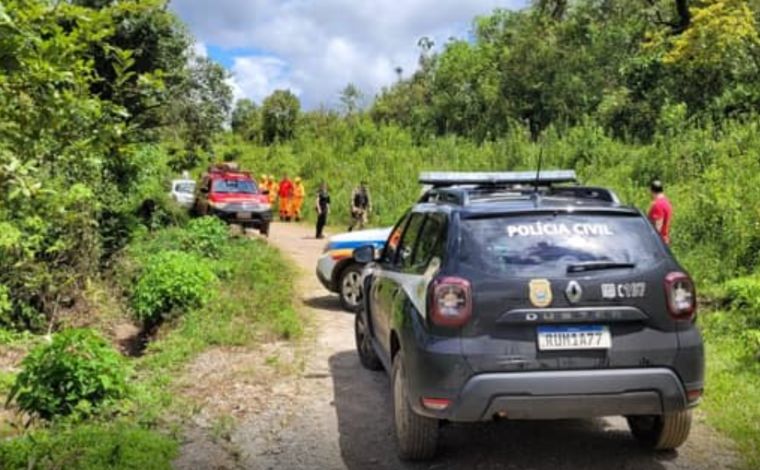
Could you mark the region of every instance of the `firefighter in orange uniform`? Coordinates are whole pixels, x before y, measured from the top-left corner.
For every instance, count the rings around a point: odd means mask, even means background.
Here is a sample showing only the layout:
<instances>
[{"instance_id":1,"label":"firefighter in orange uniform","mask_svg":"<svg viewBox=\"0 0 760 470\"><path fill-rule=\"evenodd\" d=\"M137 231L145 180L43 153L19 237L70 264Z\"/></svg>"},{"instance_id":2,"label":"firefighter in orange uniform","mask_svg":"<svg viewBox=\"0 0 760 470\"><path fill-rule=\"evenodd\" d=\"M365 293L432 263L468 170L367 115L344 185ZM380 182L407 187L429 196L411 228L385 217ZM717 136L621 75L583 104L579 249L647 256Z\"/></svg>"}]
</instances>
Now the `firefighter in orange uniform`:
<instances>
[{"instance_id":1,"label":"firefighter in orange uniform","mask_svg":"<svg viewBox=\"0 0 760 470\"><path fill-rule=\"evenodd\" d=\"M268 193L269 190L267 180L267 176L266 174L262 174L259 180L257 181L259 189L261 193L267 192L267 196L269 196Z\"/></svg>"},{"instance_id":2,"label":"firefighter in orange uniform","mask_svg":"<svg viewBox=\"0 0 760 470\"><path fill-rule=\"evenodd\" d=\"M292 215L296 221L300 221L302 217L302 210L303 204L305 197L305 188L303 183L301 177L296 177L294 185Z\"/></svg>"},{"instance_id":3,"label":"firefighter in orange uniform","mask_svg":"<svg viewBox=\"0 0 760 470\"><path fill-rule=\"evenodd\" d=\"M277 197L277 184L275 183L273 175L269 175L267 178L266 186L269 193L269 201L272 206L275 204Z\"/></svg>"},{"instance_id":4,"label":"firefighter in orange uniform","mask_svg":"<svg viewBox=\"0 0 760 470\"><path fill-rule=\"evenodd\" d=\"M279 197L279 216L281 221L290 221L292 216L292 203L294 188L293 182L289 178L286 172L280 182L278 191Z\"/></svg>"}]
</instances>

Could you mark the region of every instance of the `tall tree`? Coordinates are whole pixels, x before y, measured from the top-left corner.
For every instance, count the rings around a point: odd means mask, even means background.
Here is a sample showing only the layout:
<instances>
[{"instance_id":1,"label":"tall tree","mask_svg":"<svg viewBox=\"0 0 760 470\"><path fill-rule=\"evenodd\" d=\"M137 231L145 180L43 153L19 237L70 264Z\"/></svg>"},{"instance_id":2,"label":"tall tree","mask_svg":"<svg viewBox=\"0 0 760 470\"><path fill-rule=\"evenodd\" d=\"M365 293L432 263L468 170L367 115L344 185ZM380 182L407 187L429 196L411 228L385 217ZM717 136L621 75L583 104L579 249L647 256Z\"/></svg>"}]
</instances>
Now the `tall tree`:
<instances>
[{"instance_id":1,"label":"tall tree","mask_svg":"<svg viewBox=\"0 0 760 470\"><path fill-rule=\"evenodd\" d=\"M245 98L237 101L231 117L231 127L234 132L249 140L253 140L257 134L260 127L260 115L259 110L252 100Z\"/></svg>"},{"instance_id":2,"label":"tall tree","mask_svg":"<svg viewBox=\"0 0 760 470\"><path fill-rule=\"evenodd\" d=\"M279 141L289 140L295 135L296 125L300 111L300 100L289 90L277 90L268 97L262 102L262 136L265 143L270 144Z\"/></svg>"},{"instance_id":3,"label":"tall tree","mask_svg":"<svg viewBox=\"0 0 760 470\"><path fill-rule=\"evenodd\" d=\"M353 83L349 83L340 93L340 100L344 110L347 115L352 115L360 108L363 95L361 91Z\"/></svg>"}]
</instances>

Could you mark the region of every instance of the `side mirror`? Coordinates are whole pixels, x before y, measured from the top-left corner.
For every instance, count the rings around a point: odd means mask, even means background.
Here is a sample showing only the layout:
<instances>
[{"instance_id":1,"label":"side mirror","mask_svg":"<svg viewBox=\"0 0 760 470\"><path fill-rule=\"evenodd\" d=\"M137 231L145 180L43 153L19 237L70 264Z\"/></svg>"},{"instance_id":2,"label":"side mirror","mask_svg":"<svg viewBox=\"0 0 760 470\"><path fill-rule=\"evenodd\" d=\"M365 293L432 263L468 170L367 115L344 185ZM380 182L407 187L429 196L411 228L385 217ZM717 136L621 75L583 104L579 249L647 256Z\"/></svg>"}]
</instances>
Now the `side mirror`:
<instances>
[{"instance_id":1,"label":"side mirror","mask_svg":"<svg viewBox=\"0 0 760 470\"><path fill-rule=\"evenodd\" d=\"M368 264L375 261L375 250L374 246L370 245L366 245L355 249L353 253L353 257L358 263L363 264Z\"/></svg>"}]
</instances>

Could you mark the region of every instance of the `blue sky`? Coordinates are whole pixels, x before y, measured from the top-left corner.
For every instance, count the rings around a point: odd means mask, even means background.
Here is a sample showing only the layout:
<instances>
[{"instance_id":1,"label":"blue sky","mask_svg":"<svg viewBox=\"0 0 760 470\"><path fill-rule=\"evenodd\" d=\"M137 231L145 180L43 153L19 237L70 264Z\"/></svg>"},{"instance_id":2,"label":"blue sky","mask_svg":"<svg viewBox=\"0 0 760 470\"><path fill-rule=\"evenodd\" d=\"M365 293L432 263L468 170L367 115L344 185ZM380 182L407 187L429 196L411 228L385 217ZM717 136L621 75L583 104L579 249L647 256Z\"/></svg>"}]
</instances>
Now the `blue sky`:
<instances>
[{"instance_id":1,"label":"blue sky","mask_svg":"<svg viewBox=\"0 0 760 470\"><path fill-rule=\"evenodd\" d=\"M401 66L407 75L415 69L419 51L416 45L419 37L428 36L440 46L451 37L467 37L472 19L477 15L488 13L496 8L519 8L525 6L527 0L173 0L171 6L189 26L197 41L196 50L220 62L231 72L231 83L237 98L248 97L259 103L275 89L290 89L299 96L305 108L312 109L322 105L333 106L337 103L339 91L349 82L357 85L368 99L396 79L395 68Z\"/></svg>"}]
</instances>

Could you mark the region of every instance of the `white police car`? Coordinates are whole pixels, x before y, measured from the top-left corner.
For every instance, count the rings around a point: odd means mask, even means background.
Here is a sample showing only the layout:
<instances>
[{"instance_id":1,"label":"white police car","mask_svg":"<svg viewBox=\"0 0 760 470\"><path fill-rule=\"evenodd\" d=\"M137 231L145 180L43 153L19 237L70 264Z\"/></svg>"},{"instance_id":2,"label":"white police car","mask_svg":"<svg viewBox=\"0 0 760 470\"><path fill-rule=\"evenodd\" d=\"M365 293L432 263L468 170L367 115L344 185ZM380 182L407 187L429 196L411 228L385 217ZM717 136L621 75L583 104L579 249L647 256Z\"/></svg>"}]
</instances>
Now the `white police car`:
<instances>
[{"instance_id":1,"label":"white police car","mask_svg":"<svg viewBox=\"0 0 760 470\"><path fill-rule=\"evenodd\" d=\"M361 287L361 273L364 266L353 259L353 252L355 248L369 245L373 245L377 251L382 250L391 232L391 228L382 228L351 232L337 235L330 237L322 255L318 261L316 273L320 281L329 291L339 294L342 307L349 311L358 311L361 305L362 296Z\"/></svg>"}]
</instances>

